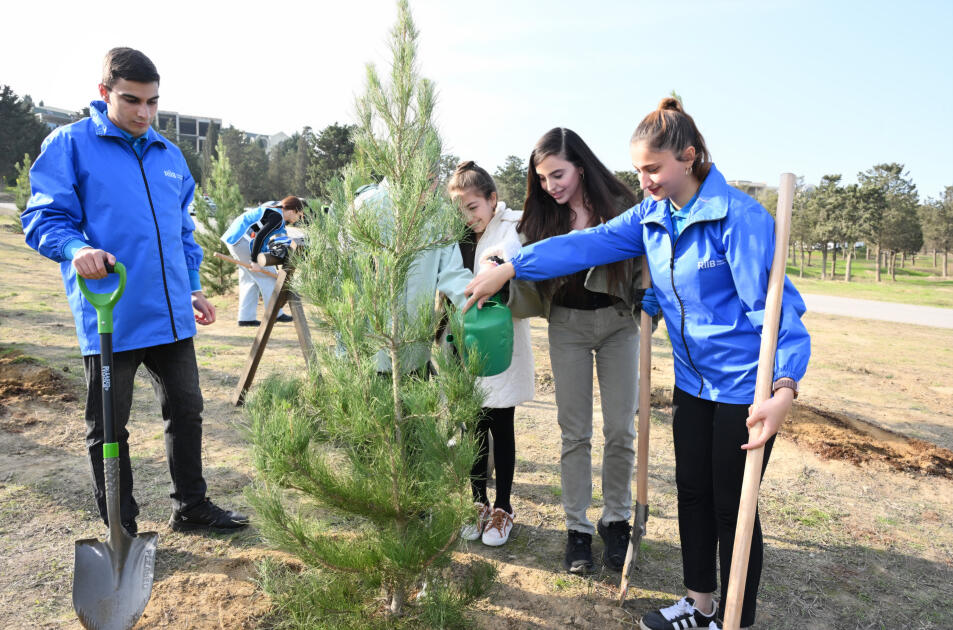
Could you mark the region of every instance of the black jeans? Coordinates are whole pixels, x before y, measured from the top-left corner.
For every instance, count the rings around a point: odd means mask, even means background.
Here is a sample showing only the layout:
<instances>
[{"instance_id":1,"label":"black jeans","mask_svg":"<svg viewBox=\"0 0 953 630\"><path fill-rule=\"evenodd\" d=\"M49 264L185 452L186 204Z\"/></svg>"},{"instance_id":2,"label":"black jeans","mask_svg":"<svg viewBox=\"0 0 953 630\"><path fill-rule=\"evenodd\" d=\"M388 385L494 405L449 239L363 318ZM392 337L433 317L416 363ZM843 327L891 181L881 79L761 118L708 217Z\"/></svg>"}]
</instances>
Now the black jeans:
<instances>
[{"instance_id":1,"label":"black jeans","mask_svg":"<svg viewBox=\"0 0 953 630\"><path fill-rule=\"evenodd\" d=\"M163 415L166 453L171 479L171 496L174 509L188 509L204 500L207 488L202 473L201 449L203 404L193 343L190 338L168 344L114 353L112 375L113 405L116 439L119 446L120 480L120 510L123 523L134 520L140 511L133 495L133 483L126 425L129 418L133 395L133 383L139 365L144 365L149 373ZM103 520L107 520L103 459L104 438L100 355L84 356L84 363L88 390L86 404L86 443L96 501Z\"/></svg>"},{"instance_id":2,"label":"black jeans","mask_svg":"<svg viewBox=\"0 0 953 630\"><path fill-rule=\"evenodd\" d=\"M691 590L703 593L717 590L716 567L716 550L720 560L721 594L719 617L723 617L746 455L740 447L749 440L746 423L748 405L718 403L697 398L675 387L673 398L673 429L678 499L678 517L685 586ZM763 560L763 544L760 521L756 514L754 526L742 609L741 626L754 625L756 600ZM763 474L774 442L773 436L765 446Z\"/></svg>"},{"instance_id":3,"label":"black jeans","mask_svg":"<svg viewBox=\"0 0 953 630\"><path fill-rule=\"evenodd\" d=\"M471 486L475 502L489 503L487 496L488 432L493 436L493 449L496 474L496 495L493 506L512 513L510 501L515 465L514 406L505 408L483 408L476 429L476 436L479 448L478 456L471 471Z\"/></svg>"}]
</instances>

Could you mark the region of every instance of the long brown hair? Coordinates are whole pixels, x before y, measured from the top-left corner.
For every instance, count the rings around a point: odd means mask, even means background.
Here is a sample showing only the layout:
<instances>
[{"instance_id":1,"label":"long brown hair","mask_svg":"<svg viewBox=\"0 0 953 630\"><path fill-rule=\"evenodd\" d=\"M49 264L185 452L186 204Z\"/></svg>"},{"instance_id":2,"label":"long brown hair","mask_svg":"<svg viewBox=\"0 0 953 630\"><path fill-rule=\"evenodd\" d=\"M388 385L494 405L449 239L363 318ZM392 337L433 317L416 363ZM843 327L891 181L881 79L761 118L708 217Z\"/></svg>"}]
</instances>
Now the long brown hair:
<instances>
[{"instance_id":1,"label":"long brown hair","mask_svg":"<svg viewBox=\"0 0 953 630\"><path fill-rule=\"evenodd\" d=\"M536 166L547 157L556 156L569 162L582 169L581 182L584 202L590 211L594 225L610 220L638 203L637 195L624 183L614 176L596 156L578 134L567 128L558 127L550 130L539 139L530 155L527 176L527 194L522 218L516 230L525 235L529 244L549 237L567 233L571 230L574 213L568 204L560 204L542 188ZM609 265L609 284L621 286L625 279L625 260ZM537 283L544 295L551 297L561 282L557 279Z\"/></svg>"},{"instance_id":2,"label":"long brown hair","mask_svg":"<svg viewBox=\"0 0 953 630\"><path fill-rule=\"evenodd\" d=\"M704 140L692 117L685 112L680 101L672 97L667 97L662 99L656 109L643 118L632 136L630 143L647 142L649 147L655 152L670 151L680 160L683 152L690 146L695 147L695 157L691 166L692 172L699 181L703 181L708 174L712 161Z\"/></svg>"}]
</instances>

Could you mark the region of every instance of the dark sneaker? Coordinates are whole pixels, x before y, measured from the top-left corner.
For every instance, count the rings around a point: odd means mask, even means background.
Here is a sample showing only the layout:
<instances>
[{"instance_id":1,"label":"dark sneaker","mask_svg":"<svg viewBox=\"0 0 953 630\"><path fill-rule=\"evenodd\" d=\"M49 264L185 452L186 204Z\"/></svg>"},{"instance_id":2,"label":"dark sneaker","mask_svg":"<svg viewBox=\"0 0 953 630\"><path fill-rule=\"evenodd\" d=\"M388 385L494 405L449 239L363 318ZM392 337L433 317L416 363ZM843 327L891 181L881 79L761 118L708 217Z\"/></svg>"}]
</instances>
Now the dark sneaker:
<instances>
[{"instance_id":1,"label":"dark sneaker","mask_svg":"<svg viewBox=\"0 0 953 630\"><path fill-rule=\"evenodd\" d=\"M664 630L698 628L709 628L715 620L715 613L717 609L717 603L713 604L712 612L708 615L704 615L694 607L694 600L689 597L684 597L675 604L644 615L640 621L640 629L645 630Z\"/></svg>"},{"instance_id":2,"label":"dark sneaker","mask_svg":"<svg viewBox=\"0 0 953 630\"><path fill-rule=\"evenodd\" d=\"M242 528L248 525L248 517L236 512L225 510L217 506L206 497L202 502L191 508L182 511L174 510L169 522L170 527L174 532L190 531L202 529L227 532Z\"/></svg>"},{"instance_id":3,"label":"dark sneaker","mask_svg":"<svg viewBox=\"0 0 953 630\"><path fill-rule=\"evenodd\" d=\"M624 565L630 538L631 526L627 521L617 521L605 524L600 520L597 525L597 529L600 536L604 541L603 564L614 571L621 571Z\"/></svg>"},{"instance_id":4,"label":"dark sneaker","mask_svg":"<svg viewBox=\"0 0 953 630\"><path fill-rule=\"evenodd\" d=\"M238 326L242 327L246 327L259 326L261 322L258 320L238 320Z\"/></svg>"},{"instance_id":5,"label":"dark sneaker","mask_svg":"<svg viewBox=\"0 0 953 630\"><path fill-rule=\"evenodd\" d=\"M591 542L592 538L591 534L584 533L569 529L563 566L569 573L578 574L587 574L592 572L593 566L591 550Z\"/></svg>"},{"instance_id":6,"label":"dark sneaker","mask_svg":"<svg viewBox=\"0 0 953 630\"><path fill-rule=\"evenodd\" d=\"M293 321L293 317L290 315L286 314L282 314L276 317L276 322L284 323L288 323Z\"/></svg>"}]
</instances>

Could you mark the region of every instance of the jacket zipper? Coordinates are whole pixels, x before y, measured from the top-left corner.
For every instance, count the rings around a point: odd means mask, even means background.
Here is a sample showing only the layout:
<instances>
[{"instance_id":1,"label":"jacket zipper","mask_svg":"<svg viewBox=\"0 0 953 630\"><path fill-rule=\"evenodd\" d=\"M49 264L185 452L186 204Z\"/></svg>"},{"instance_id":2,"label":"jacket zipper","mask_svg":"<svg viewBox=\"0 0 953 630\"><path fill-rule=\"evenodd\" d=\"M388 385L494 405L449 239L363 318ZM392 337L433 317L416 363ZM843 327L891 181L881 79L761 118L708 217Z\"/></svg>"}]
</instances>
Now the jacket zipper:
<instances>
[{"instance_id":1,"label":"jacket zipper","mask_svg":"<svg viewBox=\"0 0 953 630\"><path fill-rule=\"evenodd\" d=\"M171 302L169 294L160 233L156 214L141 156L136 152L134 147L131 147L137 158L140 169L145 186L148 198L156 232L164 291L173 335L175 341L179 341L175 325Z\"/></svg>"},{"instance_id":2,"label":"jacket zipper","mask_svg":"<svg viewBox=\"0 0 953 630\"><path fill-rule=\"evenodd\" d=\"M675 254L675 248L677 241L684 232L684 228L682 232L675 239L671 239L672 234L669 232L670 239L672 242L670 264L670 278L673 292L679 304L681 320L680 325L680 331L686 353L689 363L694 371L698 374L700 381L699 391L697 396L700 398L703 392L704 382L704 378L694 363L691 356L690 351L685 334L685 323L686 317L684 304L677 291L674 280Z\"/></svg>"}]
</instances>

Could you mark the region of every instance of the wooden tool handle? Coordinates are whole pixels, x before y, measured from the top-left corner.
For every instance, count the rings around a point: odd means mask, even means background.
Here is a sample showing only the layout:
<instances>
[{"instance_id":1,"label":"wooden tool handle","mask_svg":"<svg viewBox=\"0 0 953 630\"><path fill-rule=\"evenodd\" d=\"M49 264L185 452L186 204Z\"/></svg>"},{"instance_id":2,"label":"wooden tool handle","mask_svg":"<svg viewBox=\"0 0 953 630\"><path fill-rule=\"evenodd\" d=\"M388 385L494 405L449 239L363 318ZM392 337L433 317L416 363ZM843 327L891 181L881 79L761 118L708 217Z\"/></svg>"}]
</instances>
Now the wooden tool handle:
<instances>
[{"instance_id":1,"label":"wooden tool handle","mask_svg":"<svg viewBox=\"0 0 953 630\"><path fill-rule=\"evenodd\" d=\"M775 356L784 283L787 252L790 234L795 177L792 173L784 173L781 177L775 226L775 248L767 291L754 402L755 409L772 395ZM763 463L764 447L747 451L726 601L724 624L725 630L739 630L740 620L755 516L757 510L759 489ZM749 436L752 440L760 437L763 425L759 423L749 429Z\"/></svg>"},{"instance_id":2,"label":"wooden tool handle","mask_svg":"<svg viewBox=\"0 0 953 630\"><path fill-rule=\"evenodd\" d=\"M638 411L637 476L637 502L643 505L647 505L647 478L651 400L651 351L652 317L642 310L640 320L639 388ZM651 279L647 255L642 258L641 270L642 288L647 289L651 287Z\"/></svg>"},{"instance_id":3,"label":"wooden tool handle","mask_svg":"<svg viewBox=\"0 0 953 630\"><path fill-rule=\"evenodd\" d=\"M259 271L252 269L250 264L246 263L234 258L225 255L218 252L214 252L214 256L227 262L229 262L248 269L254 273L260 273L274 278L278 277L276 273L263 269Z\"/></svg>"}]
</instances>

